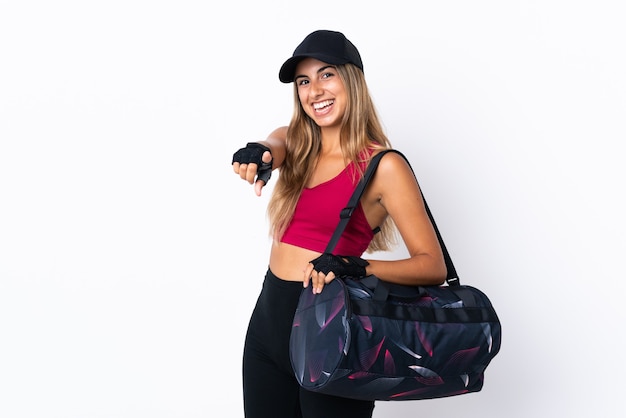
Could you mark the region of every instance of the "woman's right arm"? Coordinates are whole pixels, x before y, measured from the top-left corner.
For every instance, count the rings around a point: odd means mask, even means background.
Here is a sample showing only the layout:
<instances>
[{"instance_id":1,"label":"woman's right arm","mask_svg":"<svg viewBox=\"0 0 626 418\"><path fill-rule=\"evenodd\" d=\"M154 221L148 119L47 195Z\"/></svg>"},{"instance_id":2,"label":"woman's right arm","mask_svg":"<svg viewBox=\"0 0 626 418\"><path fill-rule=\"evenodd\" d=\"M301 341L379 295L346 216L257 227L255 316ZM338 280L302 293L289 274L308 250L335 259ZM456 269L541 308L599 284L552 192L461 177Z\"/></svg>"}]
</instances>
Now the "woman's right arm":
<instances>
[{"instance_id":1,"label":"woman's right arm","mask_svg":"<svg viewBox=\"0 0 626 418\"><path fill-rule=\"evenodd\" d=\"M270 148L271 152L271 156L273 159L273 165L272 169L279 168L282 164L285 158L286 148L285 144L286 140L288 126L284 126L278 128L271 132L265 140L258 142Z\"/></svg>"},{"instance_id":2,"label":"woman's right arm","mask_svg":"<svg viewBox=\"0 0 626 418\"><path fill-rule=\"evenodd\" d=\"M283 126L278 128L271 132L265 140L259 141L255 141L270 149L270 151L265 151L260 160L265 163L272 163L271 169L272 171L280 167L285 159L286 149L285 143L287 132L287 126ZM260 197L262 189L267 182L257 177L258 171L258 164L254 163L241 163L237 161L233 161L233 171L249 183L254 185L255 193Z\"/></svg>"}]
</instances>

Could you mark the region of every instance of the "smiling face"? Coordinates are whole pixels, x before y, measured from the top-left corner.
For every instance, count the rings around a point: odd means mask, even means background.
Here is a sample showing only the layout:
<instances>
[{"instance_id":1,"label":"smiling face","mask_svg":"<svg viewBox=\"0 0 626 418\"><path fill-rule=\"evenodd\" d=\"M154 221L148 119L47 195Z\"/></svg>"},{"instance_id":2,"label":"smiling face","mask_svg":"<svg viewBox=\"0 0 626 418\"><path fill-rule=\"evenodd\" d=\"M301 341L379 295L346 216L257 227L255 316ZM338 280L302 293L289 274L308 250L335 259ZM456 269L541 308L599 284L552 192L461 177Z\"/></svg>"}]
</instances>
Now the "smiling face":
<instances>
[{"instance_id":1,"label":"smiling face","mask_svg":"<svg viewBox=\"0 0 626 418\"><path fill-rule=\"evenodd\" d=\"M296 85L300 102L307 115L318 125L322 128L333 128L340 127L347 105L347 92L335 66L313 58L306 58L299 62L296 68L294 81Z\"/></svg>"}]
</instances>

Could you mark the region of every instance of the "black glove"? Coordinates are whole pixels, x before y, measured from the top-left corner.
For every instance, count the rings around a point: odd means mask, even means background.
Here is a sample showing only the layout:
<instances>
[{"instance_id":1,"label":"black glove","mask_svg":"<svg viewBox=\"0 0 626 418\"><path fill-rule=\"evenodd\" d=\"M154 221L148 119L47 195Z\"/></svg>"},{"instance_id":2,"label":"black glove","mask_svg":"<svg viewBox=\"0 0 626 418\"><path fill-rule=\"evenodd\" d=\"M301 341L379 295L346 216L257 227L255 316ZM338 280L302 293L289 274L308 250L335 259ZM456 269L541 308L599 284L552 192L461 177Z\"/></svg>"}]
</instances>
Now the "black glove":
<instances>
[{"instance_id":1,"label":"black glove","mask_svg":"<svg viewBox=\"0 0 626 418\"><path fill-rule=\"evenodd\" d=\"M251 142L246 144L246 147L240 149L233 154L232 163L249 164L253 163L258 165L257 174L257 180L263 180L266 185L271 176L273 159L270 162L266 163L262 161L262 157L265 151L271 151L269 148L259 143Z\"/></svg>"},{"instance_id":2,"label":"black glove","mask_svg":"<svg viewBox=\"0 0 626 418\"><path fill-rule=\"evenodd\" d=\"M364 259L354 256L339 256L328 253L323 253L322 255L310 262L316 271L326 274L332 271L337 277L349 276L352 277L364 277L366 274L366 266L370 264Z\"/></svg>"}]
</instances>

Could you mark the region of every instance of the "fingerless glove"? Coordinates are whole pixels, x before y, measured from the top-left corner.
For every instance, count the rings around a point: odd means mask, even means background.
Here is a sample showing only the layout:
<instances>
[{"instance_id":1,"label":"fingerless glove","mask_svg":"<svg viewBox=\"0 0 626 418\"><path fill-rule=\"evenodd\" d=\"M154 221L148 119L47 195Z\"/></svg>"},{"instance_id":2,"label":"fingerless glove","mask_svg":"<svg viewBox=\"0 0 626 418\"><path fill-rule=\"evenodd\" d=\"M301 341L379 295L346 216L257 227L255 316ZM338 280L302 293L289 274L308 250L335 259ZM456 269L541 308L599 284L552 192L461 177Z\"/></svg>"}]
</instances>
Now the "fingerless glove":
<instances>
[{"instance_id":1,"label":"fingerless glove","mask_svg":"<svg viewBox=\"0 0 626 418\"><path fill-rule=\"evenodd\" d=\"M268 147L262 144L254 142L248 142L245 147L238 150L233 154L232 164L233 163L237 162L241 164L250 164L252 163L257 164L257 180L263 180L266 184L271 177L273 158L270 162L266 163L262 161L262 157L265 151L272 151Z\"/></svg>"},{"instance_id":2,"label":"fingerless glove","mask_svg":"<svg viewBox=\"0 0 626 418\"><path fill-rule=\"evenodd\" d=\"M370 264L364 259L354 256L339 256L328 253L323 253L322 255L311 261L316 271L326 274L332 271L337 277L342 277L346 276L355 277L364 277L366 274L366 266Z\"/></svg>"}]
</instances>

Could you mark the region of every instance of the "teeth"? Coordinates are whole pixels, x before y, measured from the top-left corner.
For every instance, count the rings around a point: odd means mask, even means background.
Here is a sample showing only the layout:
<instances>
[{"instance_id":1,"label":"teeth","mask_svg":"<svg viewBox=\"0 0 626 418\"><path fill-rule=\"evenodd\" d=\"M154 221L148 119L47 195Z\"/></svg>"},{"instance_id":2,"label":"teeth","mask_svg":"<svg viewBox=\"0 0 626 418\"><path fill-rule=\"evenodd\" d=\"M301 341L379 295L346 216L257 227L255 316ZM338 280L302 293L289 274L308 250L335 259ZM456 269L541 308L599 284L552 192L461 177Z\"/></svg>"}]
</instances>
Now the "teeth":
<instances>
[{"instance_id":1,"label":"teeth","mask_svg":"<svg viewBox=\"0 0 626 418\"><path fill-rule=\"evenodd\" d=\"M331 100L327 100L319 103L314 103L313 105L314 109L318 110L324 107L331 105L334 102Z\"/></svg>"}]
</instances>

